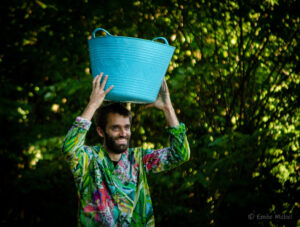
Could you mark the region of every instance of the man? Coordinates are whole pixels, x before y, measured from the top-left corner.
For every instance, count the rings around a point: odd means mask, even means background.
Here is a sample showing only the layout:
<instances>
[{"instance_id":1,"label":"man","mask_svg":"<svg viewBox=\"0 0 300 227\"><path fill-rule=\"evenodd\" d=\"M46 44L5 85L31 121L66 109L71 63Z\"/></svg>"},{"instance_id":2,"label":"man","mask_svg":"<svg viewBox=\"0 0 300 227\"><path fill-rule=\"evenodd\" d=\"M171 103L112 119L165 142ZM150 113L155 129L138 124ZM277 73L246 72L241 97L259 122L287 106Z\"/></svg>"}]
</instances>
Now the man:
<instances>
[{"instance_id":1,"label":"man","mask_svg":"<svg viewBox=\"0 0 300 227\"><path fill-rule=\"evenodd\" d=\"M170 135L170 147L157 150L137 148L128 148L131 134L131 113L124 107L120 104L116 103L101 107L102 103L106 95L114 86L109 87L105 92L104 89L108 76L105 77L102 83L103 72L93 80L93 87L89 102L86 108L80 117L77 117L72 127L69 131L64 141L63 150L66 159L69 163L74 177L80 202L80 222L82 226L154 226L154 216L146 174L159 172L173 168L188 160L190 156L190 152L188 142L186 137L184 124L179 124L171 102L167 85L165 80L164 80L157 99L154 104L149 104L148 107L155 107L163 111L168 125L168 131ZM91 124L91 120L94 116L98 135L103 138L103 145L90 147L84 145L85 138Z\"/></svg>"}]
</instances>

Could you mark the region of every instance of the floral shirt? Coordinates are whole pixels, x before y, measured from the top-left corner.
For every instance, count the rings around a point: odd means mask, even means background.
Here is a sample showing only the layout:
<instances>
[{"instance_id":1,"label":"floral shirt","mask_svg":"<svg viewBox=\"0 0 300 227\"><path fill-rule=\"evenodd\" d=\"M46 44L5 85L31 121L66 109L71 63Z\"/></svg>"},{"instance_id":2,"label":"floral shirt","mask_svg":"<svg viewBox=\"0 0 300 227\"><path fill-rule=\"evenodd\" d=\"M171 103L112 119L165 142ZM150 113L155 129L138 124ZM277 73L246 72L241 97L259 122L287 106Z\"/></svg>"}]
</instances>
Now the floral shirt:
<instances>
[{"instance_id":1,"label":"floral shirt","mask_svg":"<svg viewBox=\"0 0 300 227\"><path fill-rule=\"evenodd\" d=\"M86 135L91 125L91 121L77 117L72 127L65 138L62 150L65 158L69 164L73 173L77 189L80 202L79 216L81 225L86 226L154 226L154 216L146 174L151 173L155 173L171 169L190 159L190 153L185 127L182 123L176 127L170 127L167 129L170 135L170 147L157 150L138 148L130 148L121 155L121 158L116 167L109 157L107 152L102 145L94 146L93 147L84 145Z\"/></svg>"}]
</instances>

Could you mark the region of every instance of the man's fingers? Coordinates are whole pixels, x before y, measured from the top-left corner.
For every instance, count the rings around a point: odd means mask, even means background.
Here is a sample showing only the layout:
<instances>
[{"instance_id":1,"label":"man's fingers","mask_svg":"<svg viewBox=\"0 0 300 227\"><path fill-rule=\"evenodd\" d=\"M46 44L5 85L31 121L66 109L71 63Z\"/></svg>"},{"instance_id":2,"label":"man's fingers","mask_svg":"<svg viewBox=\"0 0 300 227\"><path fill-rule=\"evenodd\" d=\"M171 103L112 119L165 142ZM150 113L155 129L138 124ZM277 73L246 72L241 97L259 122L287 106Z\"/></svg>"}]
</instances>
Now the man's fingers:
<instances>
[{"instance_id":1,"label":"man's fingers","mask_svg":"<svg viewBox=\"0 0 300 227\"><path fill-rule=\"evenodd\" d=\"M108 78L107 74L105 77L102 82L101 84L101 81L103 77L103 71L101 74L96 76L93 80L93 89L101 89L97 91L99 91L103 92L105 96L108 92L110 92L114 86L112 84L105 92L104 89Z\"/></svg>"},{"instance_id":2,"label":"man's fingers","mask_svg":"<svg viewBox=\"0 0 300 227\"><path fill-rule=\"evenodd\" d=\"M103 73L102 73L98 75L93 79L93 84L96 84L99 78L102 77Z\"/></svg>"},{"instance_id":3,"label":"man's fingers","mask_svg":"<svg viewBox=\"0 0 300 227\"><path fill-rule=\"evenodd\" d=\"M107 74L102 82L102 85L101 83L100 88L104 90L108 77Z\"/></svg>"},{"instance_id":4,"label":"man's fingers","mask_svg":"<svg viewBox=\"0 0 300 227\"><path fill-rule=\"evenodd\" d=\"M169 90L167 84L166 82L166 84L165 89L168 94L169 94Z\"/></svg>"},{"instance_id":5,"label":"man's fingers","mask_svg":"<svg viewBox=\"0 0 300 227\"><path fill-rule=\"evenodd\" d=\"M168 93L168 88L167 83L165 77L162 83L162 85L160 91L166 93Z\"/></svg>"},{"instance_id":6,"label":"man's fingers","mask_svg":"<svg viewBox=\"0 0 300 227\"><path fill-rule=\"evenodd\" d=\"M154 103L150 103L152 104L147 104L145 107L145 109L149 108L154 107Z\"/></svg>"},{"instance_id":7,"label":"man's fingers","mask_svg":"<svg viewBox=\"0 0 300 227\"><path fill-rule=\"evenodd\" d=\"M96 87L100 85L99 84L102 78L103 74L102 72L101 74L96 76L93 81L93 88L98 88Z\"/></svg>"},{"instance_id":8,"label":"man's fingers","mask_svg":"<svg viewBox=\"0 0 300 227\"><path fill-rule=\"evenodd\" d=\"M97 75L93 80L92 85L94 89L96 82L99 75Z\"/></svg>"},{"instance_id":9,"label":"man's fingers","mask_svg":"<svg viewBox=\"0 0 300 227\"><path fill-rule=\"evenodd\" d=\"M113 89L114 85L111 85L104 93L105 95Z\"/></svg>"},{"instance_id":10,"label":"man's fingers","mask_svg":"<svg viewBox=\"0 0 300 227\"><path fill-rule=\"evenodd\" d=\"M103 76L103 71L99 76L96 83L96 87L99 88L100 86L101 81Z\"/></svg>"}]
</instances>

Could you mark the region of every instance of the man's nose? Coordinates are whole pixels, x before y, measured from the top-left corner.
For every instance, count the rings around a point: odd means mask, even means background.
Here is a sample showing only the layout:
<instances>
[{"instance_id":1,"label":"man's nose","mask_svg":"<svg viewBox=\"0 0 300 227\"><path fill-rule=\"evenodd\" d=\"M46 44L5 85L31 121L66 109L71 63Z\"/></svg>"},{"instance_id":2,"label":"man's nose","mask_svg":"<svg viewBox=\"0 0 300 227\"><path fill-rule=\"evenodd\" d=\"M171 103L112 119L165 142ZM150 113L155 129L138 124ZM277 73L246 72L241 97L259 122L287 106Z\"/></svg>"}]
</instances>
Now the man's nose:
<instances>
[{"instance_id":1,"label":"man's nose","mask_svg":"<svg viewBox=\"0 0 300 227\"><path fill-rule=\"evenodd\" d=\"M120 135L125 137L126 135L126 129L125 128L121 128L120 133Z\"/></svg>"}]
</instances>

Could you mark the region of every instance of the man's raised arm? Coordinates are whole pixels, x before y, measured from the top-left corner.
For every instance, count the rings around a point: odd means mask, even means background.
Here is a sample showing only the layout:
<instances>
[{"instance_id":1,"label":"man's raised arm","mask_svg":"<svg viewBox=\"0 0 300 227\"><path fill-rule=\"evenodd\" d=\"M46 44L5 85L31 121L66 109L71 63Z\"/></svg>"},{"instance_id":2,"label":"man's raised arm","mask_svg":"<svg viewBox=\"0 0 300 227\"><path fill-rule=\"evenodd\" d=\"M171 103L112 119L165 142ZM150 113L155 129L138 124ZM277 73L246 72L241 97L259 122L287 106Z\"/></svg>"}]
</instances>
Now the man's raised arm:
<instances>
[{"instance_id":1,"label":"man's raised arm","mask_svg":"<svg viewBox=\"0 0 300 227\"><path fill-rule=\"evenodd\" d=\"M146 168L146 172L158 172L165 171L180 165L185 162L189 160L190 156L190 150L188 142L186 135L186 129L184 124L179 122L175 113L173 106L172 106L169 92L166 81L164 78L159 94L155 103L147 105L146 107L155 107L163 111L168 125L168 130L170 137L170 146L162 149L156 150L151 149L143 150L143 163Z\"/></svg>"},{"instance_id":2,"label":"man's raised arm","mask_svg":"<svg viewBox=\"0 0 300 227\"><path fill-rule=\"evenodd\" d=\"M101 105L106 95L114 86L110 86L105 92L104 88L108 77L106 76L101 85L100 82L103 76L103 72L101 74L94 78L92 86L93 86L91 94L89 103L80 117L77 117L73 125L68 132L64 140L63 144L62 151L65 157L69 162L73 170L79 163L80 165L79 161L83 162L87 158L85 154L81 150L84 145L85 140L87 132L89 129L91 124L91 120L95 112Z\"/></svg>"}]
</instances>

